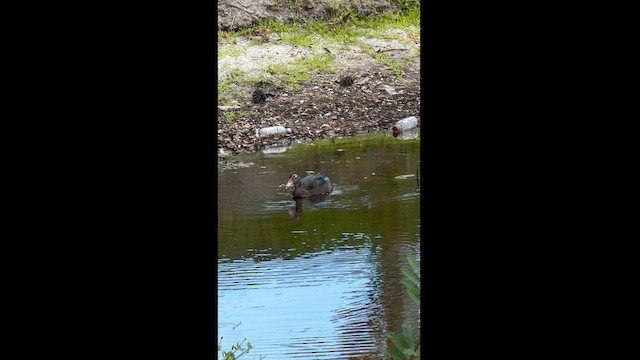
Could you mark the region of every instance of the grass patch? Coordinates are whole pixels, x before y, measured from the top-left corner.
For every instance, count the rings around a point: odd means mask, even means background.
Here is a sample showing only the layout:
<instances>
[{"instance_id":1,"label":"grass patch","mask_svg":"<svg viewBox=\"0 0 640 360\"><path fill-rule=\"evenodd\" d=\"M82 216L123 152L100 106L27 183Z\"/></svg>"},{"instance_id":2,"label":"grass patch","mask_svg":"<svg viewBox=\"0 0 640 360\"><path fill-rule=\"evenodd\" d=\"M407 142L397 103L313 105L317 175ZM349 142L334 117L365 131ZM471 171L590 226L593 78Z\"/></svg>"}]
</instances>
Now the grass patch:
<instances>
[{"instance_id":1,"label":"grass patch","mask_svg":"<svg viewBox=\"0 0 640 360\"><path fill-rule=\"evenodd\" d=\"M297 31L294 30L290 31L281 33L281 41L285 43L292 44L301 47L311 47L314 43L318 43L318 37L314 34L307 31Z\"/></svg>"},{"instance_id":2,"label":"grass patch","mask_svg":"<svg viewBox=\"0 0 640 360\"><path fill-rule=\"evenodd\" d=\"M420 28L420 7L415 7L399 13L387 13L376 15L374 20L370 22L365 21L359 26L367 27L375 25L385 28L400 28L404 29L408 27L415 27Z\"/></svg>"},{"instance_id":3,"label":"grass patch","mask_svg":"<svg viewBox=\"0 0 640 360\"><path fill-rule=\"evenodd\" d=\"M269 77L268 77L264 74L260 74L260 75L248 78L247 79L248 82L254 84L262 84L262 85L266 84L270 84L274 81Z\"/></svg>"},{"instance_id":4,"label":"grass patch","mask_svg":"<svg viewBox=\"0 0 640 360\"><path fill-rule=\"evenodd\" d=\"M224 113L221 119L224 122L230 122L239 118L240 116L240 114L238 112L234 111L229 111Z\"/></svg>"},{"instance_id":5,"label":"grass patch","mask_svg":"<svg viewBox=\"0 0 640 360\"><path fill-rule=\"evenodd\" d=\"M218 57L238 57L242 52L246 50L246 46L221 46L223 47L218 47Z\"/></svg>"},{"instance_id":6,"label":"grass patch","mask_svg":"<svg viewBox=\"0 0 640 360\"><path fill-rule=\"evenodd\" d=\"M316 70L316 71L333 72L334 70L333 57L329 54L315 54L297 62L309 71Z\"/></svg>"},{"instance_id":7,"label":"grass patch","mask_svg":"<svg viewBox=\"0 0 640 360\"><path fill-rule=\"evenodd\" d=\"M278 81L287 89L297 89L300 87L300 83L309 79L310 76L308 72L305 68L291 64L272 64L267 67L266 70L269 73L275 76Z\"/></svg>"},{"instance_id":8,"label":"grass patch","mask_svg":"<svg viewBox=\"0 0 640 360\"><path fill-rule=\"evenodd\" d=\"M334 72L335 70L332 55L328 54L317 54L309 56L305 58L294 61L288 64L271 64L266 69L267 72L275 77L276 81L282 84L287 89L298 89L301 83L309 79L312 72Z\"/></svg>"},{"instance_id":9,"label":"grass patch","mask_svg":"<svg viewBox=\"0 0 640 360\"><path fill-rule=\"evenodd\" d=\"M244 71L237 69L231 69L227 74L225 81L233 83L241 83L245 82L248 77L246 73Z\"/></svg>"},{"instance_id":10,"label":"grass patch","mask_svg":"<svg viewBox=\"0 0 640 360\"><path fill-rule=\"evenodd\" d=\"M249 77L242 71L238 69L231 69L228 73L225 79L221 80L218 80L218 99L219 101L232 90L232 86L235 84L239 85L240 84L245 84L249 81Z\"/></svg>"},{"instance_id":11,"label":"grass patch","mask_svg":"<svg viewBox=\"0 0 640 360\"><path fill-rule=\"evenodd\" d=\"M229 91L231 87L231 83L230 81L220 80L218 82L218 94L219 96Z\"/></svg>"},{"instance_id":12,"label":"grass patch","mask_svg":"<svg viewBox=\"0 0 640 360\"><path fill-rule=\"evenodd\" d=\"M227 31L218 31L218 41L232 40L242 36L253 36L262 34L298 32L302 31L308 34L318 33L324 35L330 35L335 32L352 31L354 27L370 29L383 28L395 28L420 27L420 11L419 0L396 0L397 5L402 11L394 13L370 14L365 16L355 13L353 9L347 8L344 4L333 2L327 3L327 10L329 14L329 19L322 20L314 19L299 22L294 19L292 23L287 24L274 20L262 20L248 27ZM291 4L285 7L292 8Z\"/></svg>"},{"instance_id":13,"label":"grass patch","mask_svg":"<svg viewBox=\"0 0 640 360\"><path fill-rule=\"evenodd\" d=\"M321 38L325 41L346 44L355 44L357 40L356 39L360 36L370 35L370 33L364 29L354 26L341 24L339 25L332 25L320 20L312 20L304 28L299 30L313 33L316 37Z\"/></svg>"},{"instance_id":14,"label":"grass patch","mask_svg":"<svg viewBox=\"0 0 640 360\"><path fill-rule=\"evenodd\" d=\"M398 0L398 6L406 10L396 13L371 14L366 16L357 15L350 9L346 9L343 4L333 3L328 4L328 10L332 19L328 20L311 19L304 22L294 22L286 24L273 20L262 20L251 26L246 28L218 33L218 41L234 43L237 38L243 36L256 36L277 33L281 38L282 42L303 47L308 47L317 43L321 40L325 41L350 44L355 44L358 36L372 36L372 31L381 33L391 28L405 29L412 27L419 37L420 21L420 13L419 2L414 0Z\"/></svg>"},{"instance_id":15,"label":"grass patch","mask_svg":"<svg viewBox=\"0 0 640 360\"><path fill-rule=\"evenodd\" d=\"M398 80L403 81L402 74L402 70L405 66L403 64L399 64L384 53L379 53L374 50L368 45L362 42L360 46L362 51L370 56L377 62L383 64L393 71L394 71L395 75Z\"/></svg>"},{"instance_id":16,"label":"grass patch","mask_svg":"<svg viewBox=\"0 0 640 360\"><path fill-rule=\"evenodd\" d=\"M218 43L236 44L239 37L256 37L268 40L268 35L276 33L282 43L317 51L325 47L332 51L337 48L346 49L350 45L359 47L378 63L383 64L394 72L397 78L402 81L402 71L407 64L404 60L396 60L383 53L378 53L367 44L358 39L362 37L395 40L401 43L407 43L411 40L402 34L393 33L389 30L400 29L411 34L412 39L420 36L420 9L418 0L396 0L396 5L404 11L396 13L371 14L367 16L360 16L340 2L330 3L328 11L332 17L327 20L312 19L302 22L294 21L286 24L273 20L262 20L249 27L228 31L218 32ZM263 69L260 75L250 77L239 69L231 70L223 81L218 82L218 95L231 96L239 96L236 86L253 85L260 83L272 84L285 89L298 89L302 82L309 80L311 74L318 72L335 72L334 59L332 54L322 52L284 64L272 64ZM223 57L237 57L247 50L247 46L240 47L236 46L220 46L218 56ZM276 5L289 8L299 6L296 0L283 0ZM414 53L419 56L419 49Z\"/></svg>"}]
</instances>

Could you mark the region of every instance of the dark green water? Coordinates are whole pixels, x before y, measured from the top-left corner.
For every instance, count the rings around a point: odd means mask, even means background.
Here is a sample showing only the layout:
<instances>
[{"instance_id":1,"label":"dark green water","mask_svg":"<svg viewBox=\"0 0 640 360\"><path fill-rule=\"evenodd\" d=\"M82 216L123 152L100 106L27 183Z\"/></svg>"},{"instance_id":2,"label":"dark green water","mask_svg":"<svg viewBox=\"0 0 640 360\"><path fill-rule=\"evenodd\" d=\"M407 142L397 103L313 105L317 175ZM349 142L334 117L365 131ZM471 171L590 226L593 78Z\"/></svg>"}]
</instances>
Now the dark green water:
<instances>
[{"instance_id":1,"label":"dark green water","mask_svg":"<svg viewBox=\"0 0 640 360\"><path fill-rule=\"evenodd\" d=\"M283 153L261 153L232 158L249 165L233 170L219 170L218 239L218 337L223 336L221 347L228 351L234 343L245 338L255 347L245 357L258 359L261 354L268 359L332 359L381 358L387 344L386 333L399 330L403 322L416 325L419 310L405 293L400 268L407 265L406 256L420 256L420 192L416 177L420 154L420 140L399 140L388 134L374 134L349 139L319 142L314 145L297 145ZM306 170L321 171L329 175L335 190L327 196L311 200L293 201L284 186L290 173L295 172L304 177Z\"/></svg>"}]
</instances>

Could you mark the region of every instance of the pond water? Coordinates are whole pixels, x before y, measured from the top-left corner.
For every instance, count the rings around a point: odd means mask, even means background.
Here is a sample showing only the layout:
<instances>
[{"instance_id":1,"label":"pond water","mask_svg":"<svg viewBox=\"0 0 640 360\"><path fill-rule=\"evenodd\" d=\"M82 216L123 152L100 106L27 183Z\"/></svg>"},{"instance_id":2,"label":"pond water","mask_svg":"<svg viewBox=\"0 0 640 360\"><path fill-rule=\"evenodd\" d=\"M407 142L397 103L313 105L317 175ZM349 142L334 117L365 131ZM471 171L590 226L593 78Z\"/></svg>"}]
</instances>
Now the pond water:
<instances>
[{"instance_id":1,"label":"pond water","mask_svg":"<svg viewBox=\"0 0 640 360\"><path fill-rule=\"evenodd\" d=\"M420 256L420 192L416 175L420 159L420 139L401 140L385 133L359 136L353 138L324 140L311 144L297 144L283 152L277 149L250 155L239 155L232 158L245 164L235 169L218 170L218 341L223 350L229 351L235 343L245 339L254 347L243 359L382 359L387 345L386 333L399 331L403 323L418 325L419 309L406 293L400 268L408 267L407 256ZM330 177L335 189L328 196L294 201L284 185L293 171L304 177L307 171L321 171Z\"/></svg>"}]
</instances>

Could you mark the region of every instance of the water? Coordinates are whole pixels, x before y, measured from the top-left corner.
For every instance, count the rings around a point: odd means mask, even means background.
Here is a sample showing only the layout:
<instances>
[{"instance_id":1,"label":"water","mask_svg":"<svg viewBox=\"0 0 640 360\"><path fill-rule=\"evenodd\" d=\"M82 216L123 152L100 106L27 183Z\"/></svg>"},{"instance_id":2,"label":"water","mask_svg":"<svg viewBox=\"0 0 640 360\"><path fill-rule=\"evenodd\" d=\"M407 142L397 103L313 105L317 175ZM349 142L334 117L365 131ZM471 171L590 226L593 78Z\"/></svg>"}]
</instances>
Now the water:
<instances>
[{"instance_id":1,"label":"water","mask_svg":"<svg viewBox=\"0 0 640 360\"><path fill-rule=\"evenodd\" d=\"M415 174L420 158L420 139L398 140L387 134L375 134L342 140L337 139L319 142L314 145L298 145L281 152L277 151L234 157L246 165L234 170L219 171L218 238L218 336L223 350L228 351L233 344L246 338L254 348L244 357L248 359L382 359L387 344L386 333L399 331L402 323L417 325L420 310L405 293L400 268L407 266L406 256L420 256L420 193ZM304 177L307 170L321 171L328 175L334 185L334 192L323 197L293 201L284 185L292 171Z\"/></svg>"}]
</instances>

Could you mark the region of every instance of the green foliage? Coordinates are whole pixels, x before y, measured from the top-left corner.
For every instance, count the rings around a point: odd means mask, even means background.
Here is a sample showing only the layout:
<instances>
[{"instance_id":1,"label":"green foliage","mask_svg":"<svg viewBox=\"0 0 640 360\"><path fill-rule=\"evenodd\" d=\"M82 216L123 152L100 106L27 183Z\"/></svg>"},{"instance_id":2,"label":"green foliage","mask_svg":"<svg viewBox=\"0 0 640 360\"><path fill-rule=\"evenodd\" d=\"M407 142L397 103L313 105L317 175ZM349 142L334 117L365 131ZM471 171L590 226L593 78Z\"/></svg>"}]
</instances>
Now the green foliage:
<instances>
[{"instance_id":1,"label":"green foliage","mask_svg":"<svg viewBox=\"0 0 640 360\"><path fill-rule=\"evenodd\" d=\"M299 84L304 81L309 79L309 74L305 68L291 64L283 64L277 63L269 65L266 69L267 72L275 77L280 80L286 89L295 89L299 88Z\"/></svg>"},{"instance_id":2,"label":"green foliage","mask_svg":"<svg viewBox=\"0 0 640 360\"><path fill-rule=\"evenodd\" d=\"M420 334L419 329L403 324L402 327L402 333L398 334L394 333L387 335L394 345L387 350L387 354L394 360L404 360L413 359L419 356L417 351L420 346ZM402 268L401 270L405 277L401 283L407 287L407 292L412 299L420 306L420 263L415 257L407 257L410 268Z\"/></svg>"},{"instance_id":3,"label":"green foliage","mask_svg":"<svg viewBox=\"0 0 640 360\"><path fill-rule=\"evenodd\" d=\"M407 287L407 291L410 297L416 302L419 307L420 303L420 264L417 259L412 257L408 257L410 268L402 268L401 270L406 277L400 282Z\"/></svg>"},{"instance_id":4,"label":"green foliage","mask_svg":"<svg viewBox=\"0 0 640 360\"><path fill-rule=\"evenodd\" d=\"M311 34L305 31L290 31L281 33L281 39L280 39L283 43L287 43L301 47L308 47L318 40L316 38L313 34Z\"/></svg>"},{"instance_id":5,"label":"green foliage","mask_svg":"<svg viewBox=\"0 0 640 360\"><path fill-rule=\"evenodd\" d=\"M218 57L238 57L242 52L246 51L247 46L219 46L218 49Z\"/></svg>"},{"instance_id":6,"label":"green foliage","mask_svg":"<svg viewBox=\"0 0 640 360\"><path fill-rule=\"evenodd\" d=\"M230 81L220 80L218 82L218 93L219 97L229 91L231 87L231 83Z\"/></svg>"},{"instance_id":7,"label":"green foliage","mask_svg":"<svg viewBox=\"0 0 640 360\"><path fill-rule=\"evenodd\" d=\"M419 11L420 5L420 0L395 0L396 5L397 4L401 11L404 11L418 9Z\"/></svg>"},{"instance_id":8,"label":"green foliage","mask_svg":"<svg viewBox=\"0 0 640 360\"><path fill-rule=\"evenodd\" d=\"M326 7L329 18L337 19L341 23L347 23L350 21L355 23L359 20L360 16L355 12L351 5L347 2L341 2L331 1L326 4Z\"/></svg>"},{"instance_id":9,"label":"green foliage","mask_svg":"<svg viewBox=\"0 0 640 360\"><path fill-rule=\"evenodd\" d=\"M366 21L358 25L365 27L371 27L373 26L385 28L405 28L408 26L417 27L419 31L420 21L420 7L411 8L404 11L393 13L384 13L376 16L374 21Z\"/></svg>"},{"instance_id":10,"label":"green foliage","mask_svg":"<svg viewBox=\"0 0 640 360\"><path fill-rule=\"evenodd\" d=\"M243 71L236 68L234 68L229 71L227 75L227 79L232 82L239 83L237 82L242 82L246 77L246 73Z\"/></svg>"},{"instance_id":11,"label":"green foliage","mask_svg":"<svg viewBox=\"0 0 640 360\"><path fill-rule=\"evenodd\" d=\"M330 54L315 54L302 59L299 59L289 63L284 64L280 63L272 64L266 67L266 72L274 77L276 82L280 82L286 89L295 89L299 88L300 83L309 79L311 73L315 71L334 72L333 59Z\"/></svg>"},{"instance_id":12,"label":"green foliage","mask_svg":"<svg viewBox=\"0 0 640 360\"><path fill-rule=\"evenodd\" d=\"M420 333L419 329L403 324L401 334L389 334L388 336L392 341L395 346L387 350L389 356L390 356L395 360L400 360L413 359L419 355L416 351L420 344Z\"/></svg>"},{"instance_id":13,"label":"green foliage","mask_svg":"<svg viewBox=\"0 0 640 360\"><path fill-rule=\"evenodd\" d=\"M246 348L243 348L243 344L246 340L246 338L241 342L237 343L231 347L231 351L223 351L221 347L222 337L218 345L218 351L220 351L224 360L234 360L239 358L250 351L253 348L250 342L247 343Z\"/></svg>"},{"instance_id":14,"label":"green foliage","mask_svg":"<svg viewBox=\"0 0 640 360\"><path fill-rule=\"evenodd\" d=\"M242 346L246 340L246 338L232 346L230 351L226 351L222 350L221 344L223 339L221 336L218 346L218 351L221 352L223 360L234 360L239 358L249 352L253 348L250 342L246 343L246 348ZM233 329L237 328L241 323L238 323ZM261 354L260 359L264 358Z\"/></svg>"},{"instance_id":15,"label":"green foliage","mask_svg":"<svg viewBox=\"0 0 640 360\"><path fill-rule=\"evenodd\" d=\"M306 68L307 71L313 71L311 70L329 72L333 70L333 57L329 54L316 54L308 57L300 61L301 65Z\"/></svg>"}]
</instances>

